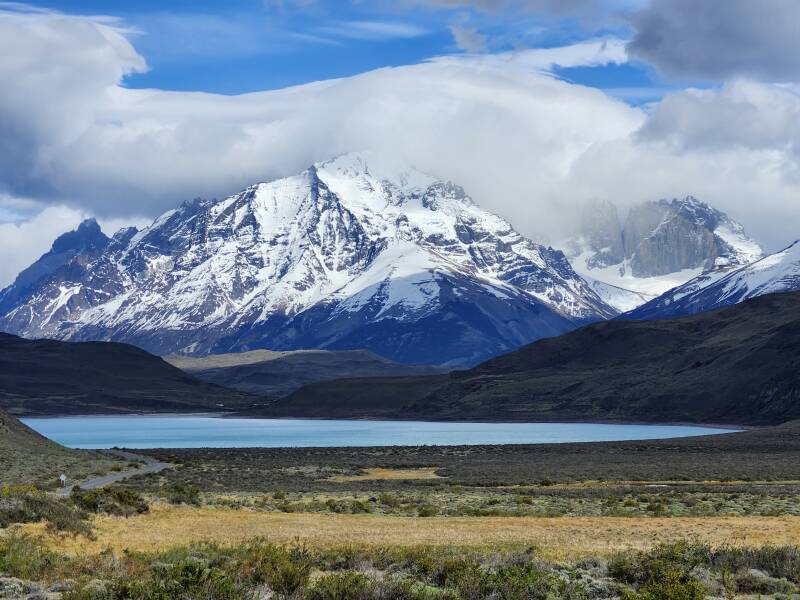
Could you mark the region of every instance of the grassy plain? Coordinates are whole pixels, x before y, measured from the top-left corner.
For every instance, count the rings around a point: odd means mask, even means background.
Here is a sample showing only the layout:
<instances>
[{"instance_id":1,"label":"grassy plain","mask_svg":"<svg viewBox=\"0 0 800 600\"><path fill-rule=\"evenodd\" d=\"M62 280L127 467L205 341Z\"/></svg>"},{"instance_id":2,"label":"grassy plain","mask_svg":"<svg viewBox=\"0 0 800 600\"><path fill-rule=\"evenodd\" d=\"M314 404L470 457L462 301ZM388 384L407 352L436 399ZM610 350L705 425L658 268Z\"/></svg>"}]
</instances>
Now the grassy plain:
<instances>
[{"instance_id":1,"label":"grassy plain","mask_svg":"<svg viewBox=\"0 0 800 600\"><path fill-rule=\"evenodd\" d=\"M125 549L140 552L168 549L175 546L204 541L235 545L257 537L278 545L304 545L317 548L331 548L344 546L395 547L453 547L521 549L534 546L543 558L554 560L571 560L593 556L605 557L622 550L651 548L658 543L690 539L713 546L744 546L787 545L800 541L800 517L677 517L671 518L579 517L399 517L372 515L261 512L210 507L162 506L153 506L148 514L128 519L103 516L93 520L95 540L87 540L70 536L51 538L53 547L71 554L96 553L109 549L119 552ZM30 532L38 531L41 527L31 525Z\"/></svg>"}]
</instances>

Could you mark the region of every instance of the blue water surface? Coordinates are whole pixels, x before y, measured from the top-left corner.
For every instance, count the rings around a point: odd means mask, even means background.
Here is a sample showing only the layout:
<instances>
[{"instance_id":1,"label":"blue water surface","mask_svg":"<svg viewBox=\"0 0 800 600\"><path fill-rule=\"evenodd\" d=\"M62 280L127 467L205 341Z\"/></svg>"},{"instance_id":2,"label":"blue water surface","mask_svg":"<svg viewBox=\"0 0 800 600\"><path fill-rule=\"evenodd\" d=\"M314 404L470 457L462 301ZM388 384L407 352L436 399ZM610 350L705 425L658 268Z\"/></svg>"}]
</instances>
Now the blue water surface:
<instances>
[{"instance_id":1,"label":"blue water surface","mask_svg":"<svg viewBox=\"0 0 800 600\"><path fill-rule=\"evenodd\" d=\"M339 447L441 445L523 444L659 439L726 433L734 430L698 426L662 425L570 423L499 423L344 420L268 419L238 419L213 416L142 415L138 416L95 416L22 419L25 423L44 435L66 446L74 448L100 448L123 447L130 448Z\"/></svg>"}]
</instances>

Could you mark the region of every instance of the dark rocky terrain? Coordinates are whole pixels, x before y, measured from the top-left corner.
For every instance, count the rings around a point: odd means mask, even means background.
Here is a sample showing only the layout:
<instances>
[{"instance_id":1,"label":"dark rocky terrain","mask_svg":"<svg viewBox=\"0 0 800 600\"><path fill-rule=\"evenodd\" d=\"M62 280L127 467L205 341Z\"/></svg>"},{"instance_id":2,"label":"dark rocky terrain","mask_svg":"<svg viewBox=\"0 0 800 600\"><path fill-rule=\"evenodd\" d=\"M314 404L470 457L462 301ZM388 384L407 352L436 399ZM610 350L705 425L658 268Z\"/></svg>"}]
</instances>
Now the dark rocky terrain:
<instances>
[{"instance_id":1,"label":"dark rocky terrain","mask_svg":"<svg viewBox=\"0 0 800 600\"><path fill-rule=\"evenodd\" d=\"M194 412L247 407L259 400L255 397L196 380L163 360L135 347L124 344L103 342L74 343L48 340L28 340L0 332L0 408L16 415L32 416L39 415L157 412Z\"/></svg>"},{"instance_id":2,"label":"dark rocky terrain","mask_svg":"<svg viewBox=\"0 0 800 600\"><path fill-rule=\"evenodd\" d=\"M622 421L775 424L800 418L800 292L760 297L726 309L676 319L643 322L617 320L590 325L569 334L540 341L472 368L448 375L422 378L355 379L308 386L258 412L265 415L330 417L373 417L419 419L519 421Z\"/></svg>"},{"instance_id":3,"label":"dark rocky terrain","mask_svg":"<svg viewBox=\"0 0 800 600\"><path fill-rule=\"evenodd\" d=\"M335 351L313 350L276 352L267 350L257 350L248 352L214 355L203 357L169 356L164 360L201 380L252 394L275 397L284 396L308 384L330 381L343 378L430 375L446 372L444 368L429 366L416 366L399 364L366 350Z\"/></svg>"}]
</instances>

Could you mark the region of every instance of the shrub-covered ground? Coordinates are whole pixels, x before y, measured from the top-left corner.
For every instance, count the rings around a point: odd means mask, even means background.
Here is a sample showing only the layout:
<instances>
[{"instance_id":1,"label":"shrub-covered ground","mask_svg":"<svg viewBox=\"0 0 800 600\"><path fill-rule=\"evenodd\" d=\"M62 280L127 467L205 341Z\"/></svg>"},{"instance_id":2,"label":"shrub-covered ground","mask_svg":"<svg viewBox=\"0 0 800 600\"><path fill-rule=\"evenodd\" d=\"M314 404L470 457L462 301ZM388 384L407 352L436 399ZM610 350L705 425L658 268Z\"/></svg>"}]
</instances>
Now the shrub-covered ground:
<instances>
[{"instance_id":1,"label":"shrub-covered ground","mask_svg":"<svg viewBox=\"0 0 800 600\"><path fill-rule=\"evenodd\" d=\"M589 481L785 481L800 481L800 421L783 426L723 435L665 440L566 444L344 448L268 448L151 450L141 451L162 461L180 464L181 468L165 475L172 481L183 481L210 491L328 491L334 489L363 489L363 481L335 481L337 475L354 475L371 468L411 469L416 468L433 468L450 483L472 486L532 485ZM373 482L372 488L392 490L405 486L402 481Z\"/></svg>"},{"instance_id":2,"label":"shrub-covered ground","mask_svg":"<svg viewBox=\"0 0 800 600\"><path fill-rule=\"evenodd\" d=\"M609 559L585 559L578 562L558 564L540 559L535 548L510 551L414 548L410 549L345 547L330 549L275 546L258 539L239 546L198 545L177 547L166 552L116 554L108 552L88 557L71 558L49 550L35 537L12 533L0 539L0 572L15 580L0 580L0 588L15 585L28 591L58 590L64 600L181 599L206 599L211 600L285 598L324 600L414 599L473 599L494 598L506 600L622 598L628 600L691 600L709 597L764 596L778 598L797 597L800 586L800 549L793 547L769 547L758 549L716 548L685 542L658 545L650 551L618 553Z\"/></svg>"}]
</instances>

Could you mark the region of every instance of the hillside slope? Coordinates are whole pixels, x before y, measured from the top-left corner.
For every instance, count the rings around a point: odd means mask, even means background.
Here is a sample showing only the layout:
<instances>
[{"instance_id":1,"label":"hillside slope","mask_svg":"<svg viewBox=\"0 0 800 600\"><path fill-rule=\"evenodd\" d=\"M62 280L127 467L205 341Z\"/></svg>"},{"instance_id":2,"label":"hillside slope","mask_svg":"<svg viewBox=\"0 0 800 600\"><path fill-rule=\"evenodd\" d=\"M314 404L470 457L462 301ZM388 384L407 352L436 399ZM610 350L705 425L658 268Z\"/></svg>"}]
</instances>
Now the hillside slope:
<instances>
[{"instance_id":1,"label":"hillside slope","mask_svg":"<svg viewBox=\"0 0 800 600\"><path fill-rule=\"evenodd\" d=\"M285 396L305 385L345 378L431 375L446 372L442 368L427 366L415 366L399 364L365 350L335 351L315 350L278 352L266 350L196 357L172 356L164 357L166 361L200 380L252 394L275 397Z\"/></svg>"},{"instance_id":2,"label":"hillside slope","mask_svg":"<svg viewBox=\"0 0 800 600\"><path fill-rule=\"evenodd\" d=\"M446 376L389 380L380 385L362 379L309 386L274 404L263 413L297 416L311 415L331 417L364 416L438 420L621 421L774 424L800 417L800 292L760 297L722 310L677 319L648 322L613 321L594 324L559 337L542 340L471 369Z\"/></svg>"},{"instance_id":3,"label":"hillside slope","mask_svg":"<svg viewBox=\"0 0 800 600\"><path fill-rule=\"evenodd\" d=\"M15 415L36 415L159 412L194 412L245 407L257 402L257 398L198 381L157 357L129 345L103 342L73 343L50 340L26 340L12 335L0 333L0 407Z\"/></svg>"},{"instance_id":4,"label":"hillside slope","mask_svg":"<svg viewBox=\"0 0 800 600\"><path fill-rule=\"evenodd\" d=\"M55 485L58 476L62 473L67 474L70 480L80 479L93 472L103 472L118 464L118 460L94 452L68 449L42 436L4 411L0 409L0 484L41 483Z\"/></svg>"}]
</instances>

